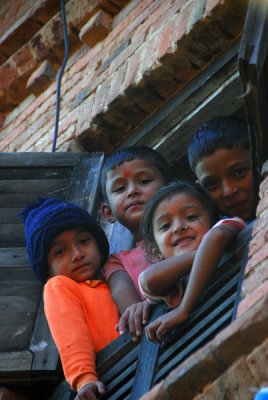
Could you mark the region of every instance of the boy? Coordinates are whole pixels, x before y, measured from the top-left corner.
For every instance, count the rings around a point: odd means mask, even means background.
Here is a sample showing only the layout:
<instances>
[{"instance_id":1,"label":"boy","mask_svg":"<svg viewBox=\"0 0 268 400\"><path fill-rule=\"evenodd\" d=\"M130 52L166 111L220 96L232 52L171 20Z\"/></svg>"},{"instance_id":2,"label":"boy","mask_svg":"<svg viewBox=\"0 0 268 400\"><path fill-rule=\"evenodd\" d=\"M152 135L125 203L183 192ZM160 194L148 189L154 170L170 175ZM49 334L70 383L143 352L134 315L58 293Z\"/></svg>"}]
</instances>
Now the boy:
<instances>
[{"instance_id":1,"label":"boy","mask_svg":"<svg viewBox=\"0 0 268 400\"><path fill-rule=\"evenodd\" d=\"M254 219L257 205L257 196L254 190L252 169L249 138L247 125L244 121L232 116L226 116L213 119L201 126L194 136L188 148L188 157L191 168L196 175L201 186L213 200L222 215L230 217L237 216L248 222Z\"/></svg>"},{"instance_id":2,"label":"boy","mask_svg":"<svg viewBox=\"0 0 268 400\"><path fill-rule=\"evenodd\" d=\"M114 326L118 323L118 311L112 300L108 286L102 279L101 267L109 255L109 245L105 234L87 211L75 205L53 198L37 199L37 201L22 212L27 249L31 265L39 280L44 284L44 304L45 312L51 332L59 351L66 379L74 390L78 392L76 399L96 399L105 392L105 385L98 379L95 366L95 354L118 336Z\"/></svg>"},{"instance_id":3,"label":"boy","mask_svg":"<svg viewBox=\"0 0 268 400\"><path fill-rule=\"evenodd\" d=\"M107 158L104 164L101 175L101 183L103 198L102 213L112 224L116 220L129 229L133 236L137 246L130 250L111 255L104 266L104 276L110 287L115 301L122 316L120 322L120 333L124 333L127 323L134 341L141 335L141 322L146 323L148 319L149 307L147 302L140 302L143 298L139 291L138 276L148 265L145 250L140 239L139 227L145 205L153 194L165 183L170 179L169 165L162 155L153 149L141 146L127 148L116 151Z\"/></svg>"}]
</instances>

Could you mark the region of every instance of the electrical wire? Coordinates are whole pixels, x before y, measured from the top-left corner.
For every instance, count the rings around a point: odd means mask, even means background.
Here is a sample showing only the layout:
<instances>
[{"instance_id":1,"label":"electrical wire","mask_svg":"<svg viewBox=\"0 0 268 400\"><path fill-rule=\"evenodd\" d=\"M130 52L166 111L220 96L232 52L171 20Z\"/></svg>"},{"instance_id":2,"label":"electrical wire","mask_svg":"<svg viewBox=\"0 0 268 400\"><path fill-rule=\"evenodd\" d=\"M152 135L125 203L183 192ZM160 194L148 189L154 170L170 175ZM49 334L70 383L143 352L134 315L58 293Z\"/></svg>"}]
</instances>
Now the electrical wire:
<instances>
[{"instance_id":1,"label":"electrical wire","mask_svg":"<svg viewBox=\"0 0 268 400\"><path fill-rule=\"evenodd\" d=\"M57 79L56 98L56 112L55 116L54 133L52 147L52 152L55 152L57 139L58 129L60 111L61 91L61 82L65 67L68 59L69 53L69 45L67 27L65 8L64 0L61 0L61 16L63 29L64 45L64 57L62 65Z\"/></svg>"}]
</instances>

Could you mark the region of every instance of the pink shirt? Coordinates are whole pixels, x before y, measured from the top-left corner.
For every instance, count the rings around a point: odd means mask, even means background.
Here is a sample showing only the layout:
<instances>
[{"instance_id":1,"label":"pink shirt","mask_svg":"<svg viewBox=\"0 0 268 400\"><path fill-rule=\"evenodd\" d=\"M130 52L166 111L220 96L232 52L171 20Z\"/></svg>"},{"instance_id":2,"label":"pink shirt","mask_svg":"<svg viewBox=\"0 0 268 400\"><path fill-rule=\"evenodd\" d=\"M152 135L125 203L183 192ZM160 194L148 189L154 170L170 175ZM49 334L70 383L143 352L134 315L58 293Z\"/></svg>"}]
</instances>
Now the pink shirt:
<instances>
[{"instance_id":1,"label":"pink shirt","mask_svg":"<svg viewBox=\"0 0 268 400\"><path fill-rule=\"evenodd\" d=\"M120 253L111 255L106 262L103 268L103 274L106 281L108 281L110 276L115 272L120 271L126 271L132 280L136 289L139 293L142 299L145 299L140 290L138 283L138 277L151 263L148 262L146 258L146 252L144 248L144 242L140 240L137 244L135 248L125 251L121 251Z\"/></svg>"}]
</instances>

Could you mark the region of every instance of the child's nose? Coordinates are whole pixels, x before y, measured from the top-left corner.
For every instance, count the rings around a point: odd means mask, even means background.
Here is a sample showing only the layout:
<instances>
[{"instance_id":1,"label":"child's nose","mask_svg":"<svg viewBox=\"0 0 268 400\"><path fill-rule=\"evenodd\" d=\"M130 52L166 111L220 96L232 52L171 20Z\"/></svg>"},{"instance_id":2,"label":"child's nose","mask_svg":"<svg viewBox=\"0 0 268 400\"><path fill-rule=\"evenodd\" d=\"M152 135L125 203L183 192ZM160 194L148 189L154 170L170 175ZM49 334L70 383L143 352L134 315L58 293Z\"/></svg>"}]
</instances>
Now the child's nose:
<instances>
[{"instance_id":1,"label":"child's nose","mask_svg":"<svg viewBox=\"0 0 268 400\"><path fill-rule=\"evenodd\" d=\"M185 225L186 225L183 220L179 219L177 219L174 221L173 228L173 232L178 233L184 230Z\"/></svg>"},{"instance_id":2,"label":"child's nose","mask_svg":"<svg viewBox=\"0 0 268 400\"><path fill-rule=\"evenodd\" d=\"M137 193L138 189L137 188L137 184L134 182L130 182L128 185L128 195L131 195Z\"/></svg>"},{"instance_id":3,"label":"child's nose","mask_svg":"<svg viewBox=\"0 0 268 400\"><path fill-rule=\"evenodd\" d=\"M232 183L227 180L226 180L222 182L222 193L223 197L228 197L232 196L234 192L234 188L232 184Z\"/></svg>"},{"instance_id":4,"label":"child's nose","mask_svg":"<svg viewBox=\"0 0 268 400\"><path fill-rule=\"evenodd\" d=\"M73 245L72 248L71 256L72 260L73 261L81 258L83 255L79 246L75 245Z\"/></svg>"}]
</instances>

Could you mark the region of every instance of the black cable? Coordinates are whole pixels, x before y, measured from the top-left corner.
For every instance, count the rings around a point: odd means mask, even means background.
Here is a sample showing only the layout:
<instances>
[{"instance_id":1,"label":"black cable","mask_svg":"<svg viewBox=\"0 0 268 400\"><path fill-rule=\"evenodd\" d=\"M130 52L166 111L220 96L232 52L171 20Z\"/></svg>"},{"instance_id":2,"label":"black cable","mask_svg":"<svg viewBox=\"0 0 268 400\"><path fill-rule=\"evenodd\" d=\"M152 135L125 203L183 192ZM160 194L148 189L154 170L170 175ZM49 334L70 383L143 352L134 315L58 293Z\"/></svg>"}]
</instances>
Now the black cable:
<instances>
[{"instance_id":1,"label":"black cable","mask_svg":"<svg viewBox=\"0 0 268 400\"><path fill-rule=\"evenodd\" d=\"M56 100L56 113L55 117L54 134L52 146L52 152L55 152L56 146L57 137L59 120L60 110L60 99L61 81L67 61L69 53L69 46L68 37L67 26L65 8L64 0L61 0L61 16L63 28L64 44L64 57L62 65L57 79Z\"/></svg>"}]
</instances>

